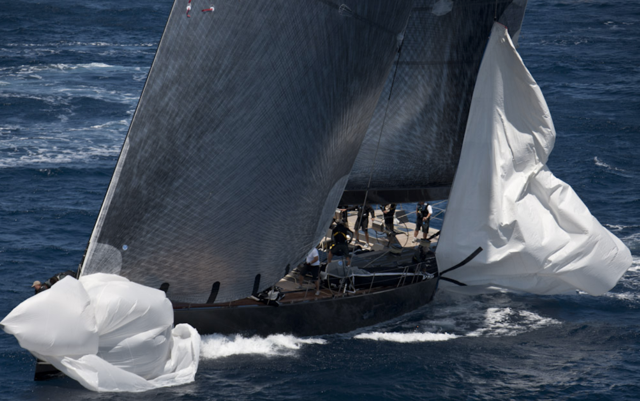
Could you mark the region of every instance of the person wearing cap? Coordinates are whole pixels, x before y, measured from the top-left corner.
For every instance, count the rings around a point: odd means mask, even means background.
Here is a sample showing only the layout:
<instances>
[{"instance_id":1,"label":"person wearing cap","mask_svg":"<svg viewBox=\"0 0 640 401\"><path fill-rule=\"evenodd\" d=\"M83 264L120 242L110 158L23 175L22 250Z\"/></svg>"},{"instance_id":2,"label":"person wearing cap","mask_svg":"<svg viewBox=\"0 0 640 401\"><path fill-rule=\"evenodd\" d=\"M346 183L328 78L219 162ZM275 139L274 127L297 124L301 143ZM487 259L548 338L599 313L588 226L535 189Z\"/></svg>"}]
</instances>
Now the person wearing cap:
<instances>
[{"instance_id":1,"label":"person wearing cap","mask_svg":"<svg viewBox=\"0 0 640 401\"><path fill-rule=\"evenodd\" d=\"M59 273L48 279L45 283L41 283L41 282L37 280L33 282L32 288L34 288L36 294L50 288L53 285L67 276L72 276L70 277L76 278L77 274L76 272L69 270Z\"/></svg>"},{"instance_id":2,"label":"person wearing cap","mask_svg":"<svg viewBox=\"0 0 640 401\"><path fill-rule=\"evenodd\" d=\"M50 284L47 283L49 282L41 283L40 281L36 280L32 285L32 288L34 288L36 294L50 288Z\"/></svg>"}]
</instances>

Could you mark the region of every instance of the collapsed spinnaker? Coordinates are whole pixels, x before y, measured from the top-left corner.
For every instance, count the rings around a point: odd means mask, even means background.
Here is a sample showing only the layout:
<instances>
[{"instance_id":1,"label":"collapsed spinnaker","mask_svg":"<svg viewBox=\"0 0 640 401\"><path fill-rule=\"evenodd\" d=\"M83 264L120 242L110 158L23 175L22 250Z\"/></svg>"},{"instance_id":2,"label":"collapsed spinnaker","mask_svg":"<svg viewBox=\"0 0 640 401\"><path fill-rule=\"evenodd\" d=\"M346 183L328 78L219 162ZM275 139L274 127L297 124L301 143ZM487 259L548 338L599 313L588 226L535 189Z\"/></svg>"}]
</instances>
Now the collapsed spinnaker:
<instances>
[{"instance_id":1,"label":"collapsed spinnaker","mask_svg":"<svg viewBox=\"0 0 640 401\"><path fill-rule=\"evenodd\" d=\"M51 288L26 300L16 307L0 324L6 332L15 336L22 347L28 350L38 358L49 363L90 390L104 392L137 392L194 382L199 360L200 337L197 331L187 324L180 324L173 328L173 312L171 304L162 291L142 286L117 275L95 274L77 280L71 277L66 277Z\"/></svg>"},{"instance_id":2,"label":"collapsed spinnaker","mask_svg":"<svg viewBox=\"0 0 640 401\"><path fill-rule=\"evenodd\" d=\"M444 282L442 287L475 292L491 286L539 294L556 294L578 289L593 295L601 294L611 289L633 262L629 249L595 219L570 186L555 177L545 165L554 144L555 131L549 110L540 89L520 58L505 27L495 23L483 58L473 95L460 161L452 189L437 251L437 260L441 270L454 265L481 246L484 250L463 267L447 273L445 277L466 284L464 287Z\"/></svg>"}]
</instances>

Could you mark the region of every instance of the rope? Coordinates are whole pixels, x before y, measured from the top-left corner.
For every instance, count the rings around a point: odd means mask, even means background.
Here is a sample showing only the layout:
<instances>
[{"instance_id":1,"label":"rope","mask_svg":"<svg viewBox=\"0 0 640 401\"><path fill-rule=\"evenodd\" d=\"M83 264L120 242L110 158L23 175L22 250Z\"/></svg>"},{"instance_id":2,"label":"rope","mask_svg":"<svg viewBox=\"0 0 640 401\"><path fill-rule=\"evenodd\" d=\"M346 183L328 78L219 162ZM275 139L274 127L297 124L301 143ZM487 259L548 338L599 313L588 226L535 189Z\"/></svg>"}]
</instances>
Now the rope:
<instances>
[{"instance_id":1,"label":"rope","mask_svg":"<svg viewBox=\"0 0 640 401\"><path fill-rule=\"evenodd\" d=\"M398 59L396 63L391 85L388 100L385 109L383 120L380 130L375 152L372 165L371 164L370 173L363 203L356 218L356 225L360 220L360 224L364 218L365 209L366 203L368 197L368 193L370 186L372 180L373 172L376 162L382 135L386 122L388 111L397 73L404 41L404 37L398 49ZM375 217L375 211L374 213L374 219Z\"/></svg>"}]
</instances>

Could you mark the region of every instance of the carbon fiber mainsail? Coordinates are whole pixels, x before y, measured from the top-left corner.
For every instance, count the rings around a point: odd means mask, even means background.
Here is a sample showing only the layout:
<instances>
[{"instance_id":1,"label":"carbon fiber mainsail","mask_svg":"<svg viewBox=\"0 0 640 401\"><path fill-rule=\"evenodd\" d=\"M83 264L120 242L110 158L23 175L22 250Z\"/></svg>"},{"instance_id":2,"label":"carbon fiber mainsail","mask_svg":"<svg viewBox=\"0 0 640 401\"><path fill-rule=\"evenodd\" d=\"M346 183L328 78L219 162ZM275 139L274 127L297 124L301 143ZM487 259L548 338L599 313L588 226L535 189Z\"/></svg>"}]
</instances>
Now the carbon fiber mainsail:
<instances>
[{"instance_id":1,"label":"carbon fiber mainsail","mask_svg":"<svg viewBox=\"0 0 640 401\"><path fill-rule=\"evenodd\" d=\"M275 0L256 2L234 1L215 2L212 13L207 2L176 0L166 27L90 241L80 274L85 275L100 272L120 274L135 282L157 288L167 282L170 286L169 297L174 301L205 303L216 284L219 289L216 302L235 300L272 285L285 274L288 265L295 266L322 237L341 196L395 56L411 10L411 2L378 0L336 2ZM184 12L187 4L194 4L190 15Z\"/></svg>"},{"instance_id":2,"label":"carbon fiber mainsail","mask_svg":"<svg viewBox=\"0 0 640 401\"><path fill-rule=\"evenodd\" d=\"M416 0L407 26L401 51L396 61L397 71L389 76L348 182L342 204L361 204L368 188L368 201L372 203L398 203L447 198L459 159L472 95L481 60L490 34L494 17L508 27L512 36L517 38L525 12L526 0L503 0L497 1L475 0ZM373 167L370 187L368 181Z\"/></svg>"}]
</instances>

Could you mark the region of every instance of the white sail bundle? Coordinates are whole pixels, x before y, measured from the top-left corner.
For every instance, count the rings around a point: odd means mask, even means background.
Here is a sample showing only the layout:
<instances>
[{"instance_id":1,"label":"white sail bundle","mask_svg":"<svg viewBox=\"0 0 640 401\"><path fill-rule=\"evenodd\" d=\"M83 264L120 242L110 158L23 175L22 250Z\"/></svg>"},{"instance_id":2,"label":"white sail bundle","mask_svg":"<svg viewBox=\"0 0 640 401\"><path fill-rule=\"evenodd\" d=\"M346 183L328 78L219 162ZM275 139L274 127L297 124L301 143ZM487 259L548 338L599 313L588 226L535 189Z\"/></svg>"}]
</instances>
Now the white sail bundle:
<instances>
[{"instance_id":1,"label":"white sail bundle","mask_svg":"<svg viewBox=\"0 0 640 401\"><path fill-rule=\"evenodd\" d=\"M95 274L77 279L66 277L51 288L26 300L15 308L0 324L6 332L15 336L22 347L28 350L37 357L49 363L90 390L109 392L136 392L193 382L198 365L200 341L199 333L189 325L181 324L173 328L173 311L170 302L162 291L139 285L119 276L104 274Z\"/></svg>"},{"instance_id":2,"label":"white sail bundle","mask_svg":"<svg viewBox=\"0 0 640 401\"><path fill-rule=\"evenodd\" d=\"M452 189L437 251L437 260L441 273L466 259L478 249L483 248L471 261L444 274L443 287L469 292L479 292L491 286L539 294L556 294L578 289L593 295L599 295L611 289L633 262L628 248L596 220L570 186L553 176L545 164L554 145L555 132L550 113L540 89L524 65L504 26L496 23L483 58L473 96L460 161Z\"/></svg>"}]
</instances>

